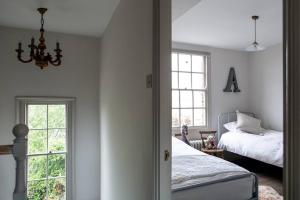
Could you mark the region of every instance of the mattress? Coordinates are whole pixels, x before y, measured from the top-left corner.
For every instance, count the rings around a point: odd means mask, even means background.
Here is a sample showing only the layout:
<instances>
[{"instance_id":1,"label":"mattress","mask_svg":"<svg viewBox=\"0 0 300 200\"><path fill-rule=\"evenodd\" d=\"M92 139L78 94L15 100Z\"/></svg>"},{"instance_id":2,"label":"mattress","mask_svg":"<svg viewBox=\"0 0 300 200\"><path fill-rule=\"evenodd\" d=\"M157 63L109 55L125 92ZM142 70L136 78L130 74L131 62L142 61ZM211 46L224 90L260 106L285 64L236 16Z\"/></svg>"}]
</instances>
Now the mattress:
<instances>
[{"instance_id":1,"label":"mattress","mask_svg":"<svg viewBox=\"0 0 300 200\"><path fill-rule=\"evenodd\" d=\"M255 199L257 195L257 181L255 175L243 168L224 160L201 152L187 145L173 136L172 141L172 200L197 200L201 199L218 200L224 200L224 196L229 197L225 199L236 200L244 200Z\"/></svg>"},{"instance_id":2,"label":"mattress","mask_svg":"<svg viewBox=\"0 0 300 200\"><path fill-rule=\"evenodd\" d=\"M254 159L273 165L280 167L283 167L283 133L278 131L270 130L266 130L263 135L257 135L248 133L241 131L232 131L223 133L221 138L218 144L218 147L237 154Z\"/></svg>"}]
</instances>

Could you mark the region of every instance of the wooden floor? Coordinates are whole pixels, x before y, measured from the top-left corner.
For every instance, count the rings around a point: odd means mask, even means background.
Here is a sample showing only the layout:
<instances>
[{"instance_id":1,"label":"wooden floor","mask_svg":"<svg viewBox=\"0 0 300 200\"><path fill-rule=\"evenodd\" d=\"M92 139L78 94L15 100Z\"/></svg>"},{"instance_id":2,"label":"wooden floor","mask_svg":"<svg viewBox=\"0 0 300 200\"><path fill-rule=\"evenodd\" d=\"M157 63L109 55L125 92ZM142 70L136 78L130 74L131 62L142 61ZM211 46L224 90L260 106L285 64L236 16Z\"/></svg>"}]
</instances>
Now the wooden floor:
<instances>
[{"instance_id":1,"label":"wooden floor","mask_svg":"<svg viewBox=\"0 0 300 200\"><path fill-rule=\"evenodd\" d=\"M255 160L244 158L238 158L240 159L230 161L240 166L245 168L250 171L255 173L258 177L259 181L259 185L263 185L270 186L273 188L281 195L283 194L283 170L282 168L266 164Z\"/></svg>"},{"instance_id":2,"label":"wooden floor","mask_svg":"<svg viewBox=\"0 0 300 200\"><path fill-rule=\"evenodd\" d=\"M277 179L279 178L275 177L261 173L255 173L258 175L259 181L259 185L265 185L270 186L276 190L280 195L283 195L283 184L282 179Z\"/></svg>"}]
</instances>

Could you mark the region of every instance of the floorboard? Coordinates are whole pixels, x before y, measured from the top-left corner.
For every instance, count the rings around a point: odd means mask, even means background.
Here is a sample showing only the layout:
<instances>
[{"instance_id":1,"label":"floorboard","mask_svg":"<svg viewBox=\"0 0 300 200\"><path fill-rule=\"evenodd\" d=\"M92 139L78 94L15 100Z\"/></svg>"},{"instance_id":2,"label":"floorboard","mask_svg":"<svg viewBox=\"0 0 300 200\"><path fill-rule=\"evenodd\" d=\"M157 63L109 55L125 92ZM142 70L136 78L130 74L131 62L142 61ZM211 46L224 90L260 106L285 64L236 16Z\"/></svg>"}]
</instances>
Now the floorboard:
<instances>
[{"instance_id":1,"label":"floorboard","mask_svg":"<svg viewBox=\"0 0 300 200\"><path fill-rule=\"evenodd\" d=\"M279 167L273 166L262 162L247 158L243 157L240 158L235 160L230 161L240 166L245 168L250 171L255 173L258 177L259 183L259 185L263 185L270 186L273 188L281 195L283 194L283 169Z\"/></svg>"}]
</instances>

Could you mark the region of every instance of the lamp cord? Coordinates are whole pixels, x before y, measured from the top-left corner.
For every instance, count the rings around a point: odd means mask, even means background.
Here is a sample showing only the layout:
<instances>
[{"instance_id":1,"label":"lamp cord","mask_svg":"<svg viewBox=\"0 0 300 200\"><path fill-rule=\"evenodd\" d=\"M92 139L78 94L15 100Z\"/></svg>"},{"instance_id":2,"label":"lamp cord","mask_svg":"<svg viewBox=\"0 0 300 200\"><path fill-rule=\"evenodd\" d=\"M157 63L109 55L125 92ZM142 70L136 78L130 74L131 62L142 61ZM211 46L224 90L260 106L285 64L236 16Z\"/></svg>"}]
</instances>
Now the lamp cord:
<instances>
[{"instance_id":1,"label":"lamp cord","mask_svg":"<svg viewBox=\"0 0 300 200\"><path fill-rule=\"evenodd\" d=\"M256 41L257 37L257 32L256 28L257 30L256 23L256 19L254 20L255 24L255 43L257 43L257 39Z\"/></svg>"}]
</instances>

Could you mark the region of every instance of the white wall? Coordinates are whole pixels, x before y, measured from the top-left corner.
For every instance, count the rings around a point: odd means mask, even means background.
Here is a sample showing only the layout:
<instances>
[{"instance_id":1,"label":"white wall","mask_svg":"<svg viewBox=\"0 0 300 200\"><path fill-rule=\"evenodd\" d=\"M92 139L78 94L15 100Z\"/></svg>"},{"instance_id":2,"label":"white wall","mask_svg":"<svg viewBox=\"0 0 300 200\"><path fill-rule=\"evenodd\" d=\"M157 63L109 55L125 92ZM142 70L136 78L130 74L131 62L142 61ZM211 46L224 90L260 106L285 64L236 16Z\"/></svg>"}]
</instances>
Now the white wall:
<instances>
[{"instance_id":1,"label":"white wall","mask_svg":"<svg viewBox=\"0 0 300 200\"><path fill-rule=\"evenodd\" d=\"M178 49L207 52L211 54L210 89L209 99L211 128L216 129L217 127L217 118L220 113L238 110L254 112L258 117L262 119L263 125L266 128L281 130L283 129L283 62L282 45L280 44L268 48L264 51L251 53L196 45L179 43L173 42L173 48ZM230 66L234 66L241 91L240 93L227 93L223 92L227 81Z\"/></svg>"},{"instance_id":2,"label":"white wall","mask_svg":"<svg viewBox=\"0 0 300 200\"><path fill-rule=\"evenodd\" d=\"M192 50L194 51L207 52L211 54L211 62L210 77L209 90L210 92L208 105L209 103L210 114L209 112L210 127L217 131L217 119L219 114L221 113L234 111L238 109L242 111L246 111L249 110L249 105L250 101L248 97L249 89L249 85L250 77L249 79L248 57L248 53L246 52L231 50L209 47L196 45L177 43L173 43L173 49ZM223 92L223 90L226 86L227 81L230 67L234 67L241 92L237 93L231 93Z\"/></svg>"},{"instance_id":3,"label":"white wall","mask_svg":"<svg viewBox=\"0 0 300 200\"><path fill-rule=\"evenodd\" d=\"M75 194L78 200L98 200L100 197L99 186L100 173L99 166L99 126L98 107L99 103L98 98L99 89L98 78L99 54L99 39L64 34L46 33L46 41L49 46L49 49L53 50L56 40L60 41L63 51L63 65L58 68L50 68L42 71L33 64L22 64L17 59L15 50L19 41L22 41L24 49L28 52L26 46L33 35L37 35L37 32L26 30L0 27L0 58L1 62L0 67L0 145L11 144L14 139L11 130L15 123L15 104L14 100L15 96L53 96L76 97L76 121L75 150L74 154L75 164L76 183ZM10 200L14 189L15 165L12 156L0 156L0 200Z\"/></svg>"},{"instance_id":4,"label":"white wall","mask_svg":"<svg viewBox=\"0 0 300 200\"><path fill-rule=\"evenodd\" d=\"M125 0L120 2L102 38L101 45L100 84L101 156L101 199L106 200L149 200L153 199L153 153L152 143L153 139L152 128L152 89L146 89L146 75L152 73L152 0Z\"/></svg>"},{"instance_id":5,"label":"white wall","mask_svg":"<svg viewBox=\"0 0 300 200\"><path fill-rule=\"evenodd\" d=\"M279 44L271 47L268 47L266 51L251 53L249 55L249 67L250 71L249 75L250 79L250 102L251 110L258 115L258 117L262 119L264 127L277 130L283 130L283 53L282 46L283 45Z\"/></svg>"}]
</instances>

